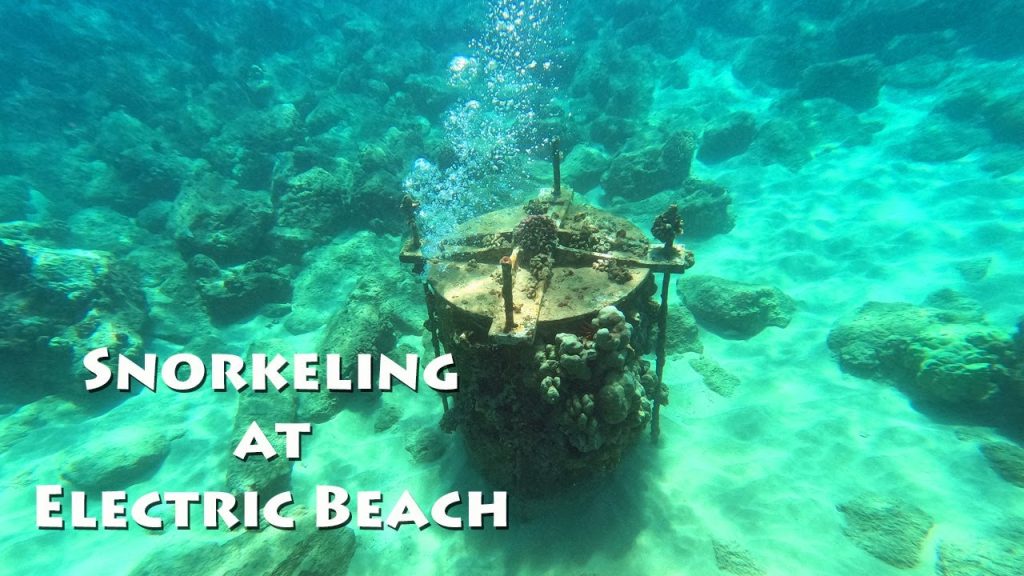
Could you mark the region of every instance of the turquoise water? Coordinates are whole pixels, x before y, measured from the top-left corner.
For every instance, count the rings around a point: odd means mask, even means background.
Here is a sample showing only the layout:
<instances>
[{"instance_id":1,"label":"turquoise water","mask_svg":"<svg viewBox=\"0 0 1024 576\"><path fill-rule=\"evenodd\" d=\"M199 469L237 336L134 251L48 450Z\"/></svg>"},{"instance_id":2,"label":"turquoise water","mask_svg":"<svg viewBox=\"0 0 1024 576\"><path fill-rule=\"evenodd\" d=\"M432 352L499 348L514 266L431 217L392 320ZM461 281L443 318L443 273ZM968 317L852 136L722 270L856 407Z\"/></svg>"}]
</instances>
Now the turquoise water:
<instances>
[{"instance_id":1,"label":"turquoise water","mask_svg":"<svg viewBox=\"0 0 1024 576\"><path fill-rule=\"evenodd\" d=\"M816 574L1015 575L1024 573L1024 272L1024 65L1024 9L1016 2L952 3L935 0L794 2L522 1L353 3L325 1L119 2L17 2L0 5L0 432L0 573L5 574L615 574ZM211 355L338 353L354 367L356 354L434 357L423 280L398 258L409 230L403 196L415 197L423 257L450 259L428 265L428 275L452 270L461 222L550 196L552 141L558 140L563 191L647 230L669 204L679 205L684 233L674 241L694 253L696 265L670 282L659 442L647 435L660 389L653 380L656 305L625 316L610 360L590 319L611 302L582 287L571 294L590 313L569 327L596 356L582 373L555 351L557 387L483 343L488 335L440 323L440 345L455 352L463 387L495 390L516 409L479 412L507 427L481 457L466 389L450 395L451 418L421 378L419 391L335 394L214 392L212 375L192 393L175 392L160 377L153 391L86 390L86 354L103 347L143 363L143 355L193 354L211 367ZM292 493L297 530L204 529L198 505L187 530L174 527L175 507L164 501L148 511L168 527L148 531L127 513L128 528L72 529L72 490L88 494L89 515L99 517L103 494L124 490L130 503L150 492ZM406 489L426 511L447 492L508 491L508 530L481 530L314 528L317 486L382 492L384 517ZM591 235L559 236L552 283L570 282L558 267L563 243L593 253L572 275L606 286L630 286L645 274L615 248L634 233L597 228ZM299 460L241 461L231 455L254 419L283 454L273 423L311 423ZM495 477L486 461L523 463L532 455L588 463L581 472L526 486L528 474ZM38 489L63 485L63 530L40 530ZM476 285L500 304L499 267L481 259ZM531 453L526 434L505 433L523 423L544 442ZM512 251L499 234L471 248ZM521 277L543 273L526 251ZM542 330L530 347L556 343Z\"/></svg>"}]
</instances>

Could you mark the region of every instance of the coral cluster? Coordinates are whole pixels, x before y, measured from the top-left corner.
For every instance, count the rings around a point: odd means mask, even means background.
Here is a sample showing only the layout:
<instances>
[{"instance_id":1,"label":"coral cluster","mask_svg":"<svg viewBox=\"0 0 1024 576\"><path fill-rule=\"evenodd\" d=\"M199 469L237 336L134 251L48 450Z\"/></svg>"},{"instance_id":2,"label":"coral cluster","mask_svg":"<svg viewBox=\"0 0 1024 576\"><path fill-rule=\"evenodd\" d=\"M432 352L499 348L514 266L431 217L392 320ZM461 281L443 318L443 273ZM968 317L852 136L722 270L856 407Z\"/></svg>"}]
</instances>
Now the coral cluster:
<instances>
[{"instance_id":1,"label":"coral cluster","mask_svg":"<svg viewBox=\"0 0 1024 576\"><path fill-rule=\"evenodd\" d=\"M517 225L513 233L514 243L529 254L536 254L553 251L557 243L558 227L554 220L544 215L528 215Z\"/></svg>"},{"instance_id":2,"label":"coral cluster","mask_svg":"<svg viewBox=\"0 0 1024 576\"><path fill-rule=\"evenodd\" d=\"M568 333L556 334L556 343L546 345L536 353L537 373L541 395L547 403L556 407L559 427L572 447L584 453L594 452L609 444L619 446L649 422L653 397L657 391L656 383L647 363L638 357L630 344L633 328L617 308L609 306L602 309L592 321L593 332L590 338Z\"/></svg>"}]
</instances>

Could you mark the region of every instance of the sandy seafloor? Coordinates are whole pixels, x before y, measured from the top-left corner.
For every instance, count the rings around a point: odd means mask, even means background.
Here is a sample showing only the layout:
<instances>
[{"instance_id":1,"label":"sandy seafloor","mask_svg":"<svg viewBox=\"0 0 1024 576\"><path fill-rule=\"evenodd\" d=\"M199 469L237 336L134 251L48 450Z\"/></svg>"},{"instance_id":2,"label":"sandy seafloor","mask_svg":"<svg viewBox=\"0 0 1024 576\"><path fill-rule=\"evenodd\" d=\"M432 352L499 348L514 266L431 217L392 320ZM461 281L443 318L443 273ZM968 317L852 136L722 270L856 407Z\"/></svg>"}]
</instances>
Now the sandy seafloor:
<instances>
[{"instance_id":1,"label":"sandy seafloor","mask_svg":"<svg viewBox=\"0 0 1024 576\"><path fill-rule=\"evenodd\" d=\"M705 352L742 380L736 394L726 399L706 389L683 355L670 356L666 371L673 402L662 411L663 437L658 447L642 441L614 474L549 500L513 506L509 531L455 532L441 530L359 531L350 574L718 574L712 541L739 543L767 574L935 574L938 541L970 542L997 532L1012 517L1024 517L1024 491L998 477L958 424L940 422L916 410L897 388L843 374L824 343L831 326L869 300L919 302L936 289L953 288L980 302L991 324L1010 332L1024 304L1024 172L995 176L979 168L984 150L947 163L914 163L890 151L934 104L929 93L885 86L878 106L860 116L885 124L869 147L822 147L797 173L778 165L758 166L741 156L711 167L695 161L693 174L729 186L737 225L730 233L687 245L697 254L696 272L775 285L798 301L797 311L787 329L770 328L748 340L726 340L702 329ZM106 414L49 422L9 448L0 461L0 574L123 574L154 550L190 539L219 539L224 535L204 532L42 532L34 530L33 486L58 478L65 452L107 434L142 435L167 427L184 432L157 473L132 488L132 492L220 486L231 439L224 433L235 411L233 395L164 393L134 396ZM349 408L316 428L292 474L292 491L301 498L322 482L394 494L404 488L427 497L452 489L486 486L470 467L457 440L436 463L414 465L403 446L406 434L435 424L441 407L431 394L393 393L387 401L403 408L401 422L385 433L373 434L373 411ZM866 491L893 495L926 511L935 521L917 566L900 570L873 557L844 537L838 504ZM652 117L726 93L741 107L756 112L769 106L772 94L752 93L723 69L691 51L680 58L691 72L687 90L658 89ZM314 335L293 336L267 318L258 318L224 330L226 342L247 342L273 336L289 339L299 349L314 347ZM977 283L964 282L954 263L975 257L992 257L987 277ZM408 334L401 341L422 352L421 335ZM170 343L154 342L152 352L173 351ZM394 239L381 242L382 250L395 247ZM586 196L600 201L600 190Z\"/></svg>"}]
</instances>

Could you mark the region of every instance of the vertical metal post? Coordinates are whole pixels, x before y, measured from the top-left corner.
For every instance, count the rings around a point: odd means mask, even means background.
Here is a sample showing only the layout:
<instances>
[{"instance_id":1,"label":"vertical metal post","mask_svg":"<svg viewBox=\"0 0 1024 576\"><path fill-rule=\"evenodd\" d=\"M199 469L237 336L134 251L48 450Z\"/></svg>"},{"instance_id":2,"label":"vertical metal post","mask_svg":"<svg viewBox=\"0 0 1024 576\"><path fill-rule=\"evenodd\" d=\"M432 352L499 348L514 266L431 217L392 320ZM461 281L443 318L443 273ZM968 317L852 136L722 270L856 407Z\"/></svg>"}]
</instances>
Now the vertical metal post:
<instances>
[{"instance_id":1,"label":"vertical metal post","mask_svg":"<svg viewBox=\"0 0 1024 576\"><path fill-rule=\"evenodd\" d=\"M553 183L553 197L557 200L561 194L561 187L560 164L561 159L559 138L552 139Z\"/></svg>"},{"instance_id":2,"label":"vertical metal post","mask_svg":"<svg viewBox=\"0 0 1024 576\"><path fill-rule=\"evenodd\" d=\"M671 272L664 272L661 289L661 305L658 318L658 337L656 345L656 376L659 393L663 383L663 374L666 361L667 322L668 306L668 291L670 287ZM655 399L653 407L651 429L652 441L657 444L660 434L660 395Z\"/></svg>"},{"instance_id":3,"label":"vertical metal post","mask_svg":"<svg viewBox=\"0 0 1024 576\"><path fill-rule=\"evenodd\" d=\"M502 269L502 293L504 302L505 320L504 332L508 332L512 330L514 326L513 307L512 262L510 256L503 256L500 262Z\"/></svg>"},{"instance_id":4,"label":"vertical metal post","mask_svg":"<svg viewBox=\"0 0 1024 576\"><path fill-rule=\"evenodd\" d=\"M441 356L441 347L438 332L438 318L437 320L435 297L430 288L428 282L424 281L423 284L424 291L428 314L428 319L429 329L431 333L433 349L436 357ZM443 393L439 393L441 397L444 411L445 414L449 411L448 397Z\"/></svg>"}]
</instances>

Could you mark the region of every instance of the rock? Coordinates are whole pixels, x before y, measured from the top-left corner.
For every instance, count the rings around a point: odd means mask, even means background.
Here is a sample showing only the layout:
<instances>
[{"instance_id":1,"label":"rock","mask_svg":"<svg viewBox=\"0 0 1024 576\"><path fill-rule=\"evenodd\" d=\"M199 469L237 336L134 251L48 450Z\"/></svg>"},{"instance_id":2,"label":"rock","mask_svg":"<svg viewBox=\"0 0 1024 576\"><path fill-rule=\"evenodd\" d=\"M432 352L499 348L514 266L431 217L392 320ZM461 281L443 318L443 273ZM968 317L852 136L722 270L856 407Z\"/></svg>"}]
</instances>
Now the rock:
<instances>
[{"instance_id":1,"label":"rock","mask_svg":"<svg viewBox=\"0 0 1024 576\"><path fill-rule=\"evenodd\" d=\"M122 354L138 358L143 350L142 332L147 320L147 305L132 267L116 260L107 252L45 248L29 243L2 241L0 245L0 285L4 289L0 294L0 379L8 384L4 388L5 400L20 404L30 403L52 393L80 402L112 402L124 399L124 395L89 395L79 383L91 375L82 367L81 358L95 348L107 347L112 357Z\"/></svg>"},{"instance_id":2,"label":"rock","mask_svg":"<svg viewBox=\"0 0 1024 576\"><path fill-rule=\"evenodd\" d=\"M631 201L644 199L664 190L678 187L689 175L695 144L694 136L685 130L645 130L628 140L621 151L612 160L601 181L602 186L609 195Z\"/></svg>"},{"instance_id":3,"label":"rock","mask_svg":"<svg viewBox=\"0 0 1024 576\"><path fill-rule=\"evenodd\" d=\"M270 154L291 149L295 144L299 142L304 134L303 118L293 103L280 103L270 107L246 112L227 125L222 136L211 141L214 145L227 143L240 144L245 148L256 152Z\"/></svg>"},{"instance_id":4,"label":"rock","mask_svg":"<svg viewBox=\"0 0 1024 576\"><path fill-rule=\"evenodd\" d=\"M746 47L737 54L733 66L733 72L738 80L749 86L756 86L761 83L774 87L787 89L795 87L800 79L802 71L813 62L815 51L794 41L793 37L774 35L758 35L752 39Z\"/></svg>"},{"instance_id":5,"label":"rock","mask_svg":"<svg viewBox=\"0 0 1024 576\"><path fill-rule=\"evenodd\" d=\"M667 324L667 350L669 354L681 354L689 352L702 353L704 347L700 340L698 326L692 313L686 306L670 306Z\"/></svg>"},{"instance_id":6,"label":"rock","mask_svg":"<svg viewBox=\"0 0 1024 576\"><path fill-rule=\"evenodd\" d=\"M910 33L923 33L962 28L965 24L976 20L980 15L969 6L954 2L934 2L926 0L904 0L899 2L867 2L843 11L835 25L836 47L841 54L861 54L881 51L894 37Z\"/></svg>"},{"instance_id":7,"label":"rock","mask_svg":"<svg viewBox=\"0 0 1024 576\"><path fill-rule=\"evenodd\" d=\"M353 531L349 528L317 530L313 512L302 506L290 506L287 511L288 516L295 519L296 528L292 530L267 529L258 531L247 531L231 536L223 543L212 542L206 539L193 541L181 546L158 546L131 571L130 576L161 576L167 574L271 574L275 576L304 576L314 574L335 574L339 576L346 574L356 547Z\"/></svg>"},{"instance_id":8,"label":"rock","mask_svg":"<svg viewBox=\"0 0 1024 576\"><path fill-rule=\"evenodd\" d=\"M170 444L174 438L143 429L131 430L120 429L97 436L92 435L72 452L62 473L63 477L77 489L89 492L123 489L150 477L159 469L170 450Z\"/></svg>"},{"instance_id":9,"label":"rock","mask_svg":"<svg viewBox=\"0 0 1024 576\"><path fill-rule=\"evenodd\" d=\"M626 388L618 382L613 382L602 387L598 392L596 399L597 413L601 420L610 424L618 424L625 420L631 407L631 403L626 396Z\"/></svg>"},{"instance_id":10,"label":"rock","mask_svg":"<svg viewBox=\"0 0 1024 576\"><path fill-rule=\"evenodd\" d=\"M912 160L920 162L948 162L962 158L977 148L989 144L991 139L985 130L968 124L946 120L940 115L932 115L917 125L906 142L895 147L901 153Z\"/></svg>"},{"instance_id":11,"label":"rock","mask_svg":"<svg viewBox=\"0 0 1024 576\"><path fill-rule=\"evenodd\" d=\"M119 255L123 255L142 244L144 233L129 217L108 208L87 208L76 212L68 219L69 235L67 244L83 249L107 251Z\"/></svg>"},{"instance_id":12,"label":"rock","mask_svg":"<svg viewBox=\"0 0 1024 576\"><path fill-rule=\"evenodd\" d=\"M897 378L902 376L904 363L902 357L906 345L932 323L931 311L908 303L894 303L868 302L860 308L852 318L837 323L827 337L828 346L836 357L842 370L859 377L876 379Z\"/></svg>"},{"instance_id":13,"label":"rock","mask_svg":"<svg viewBox=\"0 0 1024 576\"><path fill-rule=\"evenodd\" d=\"M740 382L738 378L726 370L718 363L714 360L705 356L689 360L689 364L696 372L702 376L704 384L710 389L721 396L725 397L729 397L733 395Z\"/></svg>"},{"instance_id":14,"label":"rock","mask_svg":"<svg viewBox=\"0 0 1024 576\"><path fill-rule=\"evenodd\" d=\"M406 439L405 448L410 455L413 461L420 464L433 462L441 458L444 454L450 441L450 437L439 430L432 428L422 428L408 435Z\"/></svg>"},{"instance_id":15,"label":"rock","mask_svg":"<svg viewBox=\"0 0 1024 576\"><path fill-rule=\"evenodd\" d=\"M347 195L353 184L351 170L346 168L336 175L321 168L315 167L287 180L283 191L274 199L275 213L274 228L270 231L274 254L280 254L293 261L301 259L302 255L312 247L325 243L346 226L342 217Z\"/></svg>"},{"instance_id":16,"label":"rock","mask_svg":"<svg viewBox=\"0 0 1024 576\"><path fill-rule=\"evenodd\" d=\"M389 403L385 403L377 412L374 422L374 432L379 433L391 429L402 418L402 411L399 406Z\"/></svg>"},{"instance_id":17,"label":"rock","mask_svg":"<svg viewBox=\"0 0 1024 576\"><path fill-rule=\"evenodd\" d=\"M750 154L763 165L778 163L793 171L798 171L801 167L812 159L810 149L814 140L794 122L781 118L766 121L758 131L751 149Z\"/></svg>"},{"instance_id":18,"label":"rock","mask_svg":"<svg viewBox=\"0 0 1024 576\"><path fill-rule=\"evenodd\" d=\"M731 196L726 188L711 182L689 178L683 182L679 189L667 190L640 201L614 203L615 211L638 222L651 219L651 214L659 214L672 204L676 204L684 226L683 239L705 239L718 234L728 233L735 226L735 218L731 211Z\"/></svg>"},{"instance_id":19,"label":"rock","mask_svg":"<svg viewBox=\"0 0 1024 576\"><path fill-rule=\"evenodd\" d=\"M866 303L852 318L838 322L829 335L828 344L843 370L857 376L895 383L913 398L925 404L943 405L960 410L990 405L999 393L1010 390L1015 361L1014 345L1009 335L987 325L977 304L950 290L941 290L928 297L925 307L904 303Z\"/></svg>"},{"instance_id":20,"label":"rock","mask_svg":"<svg viewBox=\"0 0 1024 576\"><path fill-rule=\"evenodd\" d=\"M0 176L0 222L6 221L23 220L28 215L30 195L29 197L30 184L21 178L10 176Z\"/></svg>"},{"instance_id":21,"label":"rock","mask_svg":"<svg viewBox=\"0 0 1024 576\"><path fill-rule=\"evenodd\" d=\"M716 564L719 570L739 576L762 576L767 573L752 558L749 552L737 543L728 543L713 539L713 545Z\"/></svg>"},{"instance_id":22,"label":"rock","mask_svg":"<svg viewBox=\"0 0 1024 576\"><path fill-rule=\"evenodd\" d=\"M932 518L921 509L897 499L874 495L865 495L837 506L838 510L844 514L846 521L843 532L854 544L879 559L897 568L912 568L918 564L923 543L933 524Z\"/></svg>"},{"instance_id":23,"label":"rock","mask_svg":"<svg viewBox=\"0 0 1024 576\"><path fill-rule=\"evenodd\" d=\"M714 164L744 153L749 147L757 132L756 122L754 116L747 112L736 112L724 118L712 123L705 129L697 155L697 158L706 164Z\"/></svg>"},{"instance_id":24,"label":"rock","mask_svg":"<svg viewBox=\"0 0 1024 576\"><path fill-rule=\"evenodd\" d=\"M110 207L127 214L132 214L155 199L171 199L177 194L193 167L193 162L179 155L174 145L163 134L121 109L108 114L100 121L95 142L95 155L112 168L116 178L104 186L93 186L85 190L85 200L92 205Z\"/></svg>"},{"instance_id":25,"label":"rock","mask_svg":"<svg viewBox=\"0 0 1024 576\"><path fill-rule=\"evenodd\" d=\"M958 261L954 265L961 276L966 282L978 282L984 279L992 262L992 257L981 257Z\"/></svg>"},{"instance_id":26,"label":"rock","mask_svg":"<svg viewBox=\"0 0 1024 576\"><path fill-rule=\"evenodd\" d=\"M905 361L910 368L919 367L915 375L911 392L922 399L953 406L962 405L978 405L994 397L1009 377L1007 365L1012 342L1005 333L988 327L969 324L941 324L928 327L907 346Z\"/></svg>"},{"instance_id":27,"label":"rock","mask_svg":"<svg viewBox=\"0 0 1024 576\"><path fill-rule=\"evenodd\" d=\"M282 392L271 390L268 382L268 393L253 393L249 390L238 395L237 407L230 437L236 444L241 441L252 422L256 421L279 456L269 461L261 455L251 455L244 461L227 454L227 469L226 480L229 490L236 494L246 491L256 491L265 496L290 489L290 478L293 462L284 457L286 437L275 432L275 424L280 423L305 422L309 420L297 418L298 396L304 397L306 393L299 395L291 387ZM274 339L265 341L254 341L246 354L266 354L270 360L279 354L288 359L295 352L286 341ZM289 366L280 372L290 382L293 378L293 366Z\"/></svg>"},{"instance_id":28,"label":"rock","mask_svg":"<svg viewBox=\"0 0 1024 576\"><path fill-rule=\"evenodd\" d=\"M1002 99L995 102L990 106L987 112L987 124L995 139L1020 146L1024 144L1024 104L1014 99Z\"/></svg>"},{"instance_id":29,"label":"rock","mask_svg":"<svg viewBox=\"0 0 1024 576\"><path fill-rule=\"evenodd\" d=\"M36 431L53 426L76 426L89 417L89 413L73 403L55 396L47 396L14 410L15 406L9 406L5 398L0 408L5 415L0 420L0 452L6 453L8 449L27 438L34 439Z\"/></svg>"},{"instance_id":30,"label":"rock","mask_svg":"<svg viewBox=\"0 0 1024 576\"><path fill-rule=\"evenodd\" d=\"M609 166L611 159L602 147L582 144L573 147L572 151L564 158L561 167L561 174L565 182L578 192L585 193L600 184L601 178Z\"/></svg>"},{"instance_id":31,"label":"rock","mask_svg":"<svg viewBox=\"0 0 1024 576\"><path fill-rule=\"evenodd\" d=\"M1005 480L1017 486L1024 488L1024 448L1007 442L989 442L981 445L980 449L991 467Z\"/></svg>"},{"instance_id":32,"label":"rock","mask_svg":"<svg viewBox=\"0 0 1024 576\"><path fill-rule=\"evenodd\" d=\"M175 201L169 221L169 225L183 255L187 258L199 253L207 255L222 265L236 264L261 257L266 255L267 235L273 221L273 212L269 193L262 191L239 190L230 182L210 173L205 173L187 182Z\"/></svg>"},{"instance_id":33,"label":"rock","mask_svg":"<svg viewBox=\"0 0 1024 576\"><path fill-rule=\"evenodd\" d=\"M798 87L798 93L803 98L830 98L843 103L857 110L867 110L877 105L879 92L882 86L881 63L871 56L862 56L825 63L812 65L804 70Z\"/></svg>"},{"instance_id":34,"label":"rock","mask_svg":"<svg viewBox=\"0 0 1024 576\"><path fill-rule=\"evenodd\" d=\"M280 271L281 265L272 257L265 257L237 266L221 270L219 275L212 278L197 278L198 292L204 303L210 318L216 323L224 324L234 322L253 315L263 306L270 303L287 303L291 297L291 282L289 277Z\"/></svg>"},{"instance_id":35,"label":"rock","mask_svg":"<svg viewBox=\"0 0 1024 576\"><path fill-rule=\"evenodd\" d=\"M162 235L166 230L167 226L173 206L173 202L166 200L158 200L149 203L137 212L135 219L136 225L146 231L158 235Z\"/></svg>"},{"instance_id":36,"label":"rock","mask_svg":"<svg viewBox=\"0 0 1024 576\"><path fill-rule=\"evenodd\" d=\"M1020 549L1020 538L993 537L981 540L975 539L965 542L941 541L937 548L937 560L936 573L940 576L1018 576L1024 573L1024 556Z\"/></svg>"},{"instance_id":37,"label":"rock","mask_svg":"<svg viewBox=\"0 0 1024 576\"><path fill-rule=\"evenodd\" d=\"M321 356L330 353L340 354L342 360L342 378L353 378L356 365L352 360L359 354L379 355L387 353L394 348L396 341L392 310L393 304L388 302L389 293L378 278L367 276L362 278L343 306L333 314L327 323L317 349ZM322 422L333 417L342 407L338 394L302 395L300 412L305 421ZM321 387L326 388L321 374Z\"/></svg>"},{"instance_id":38,"label":"rock","mask_svg":"<svg viewBox=\"0 0 1024 576\"><path fill-rule=\"evenodd\" d=\"M887 67L886 83L895 87L911 89L926 89L935 88L952 73L954 67L951 59L945 58L930 54L924 54Z\"/></svg>"},{"instance_id":39,"label":"rock","mask_svg":"<svg viewBox=\"0 0 1024 576\"><path fill-rule=\"evenodd\" d=\"M759 333L769 326L786 327L795 309L795 302L777 288L733 281L711 276L689 275L680 279L677 284L677 291L700 325L723 337L734 339L747 339Z\"/></svg>"}]
</instances>

